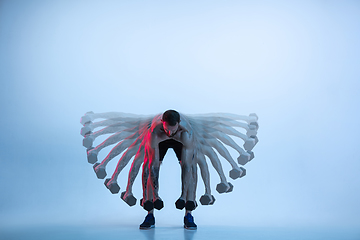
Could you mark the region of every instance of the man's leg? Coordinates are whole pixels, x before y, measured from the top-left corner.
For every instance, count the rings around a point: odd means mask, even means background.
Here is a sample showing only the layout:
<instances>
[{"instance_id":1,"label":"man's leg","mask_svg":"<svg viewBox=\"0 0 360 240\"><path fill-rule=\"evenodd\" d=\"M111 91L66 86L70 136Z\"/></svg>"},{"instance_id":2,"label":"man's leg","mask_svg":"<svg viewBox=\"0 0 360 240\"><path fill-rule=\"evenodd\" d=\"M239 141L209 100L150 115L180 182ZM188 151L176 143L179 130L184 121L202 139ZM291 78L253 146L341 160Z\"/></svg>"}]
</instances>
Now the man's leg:
<instances>
[{"instance_id":1,"label":"man's leg","mask_svg":"<svg viewBox=\"0 0 360 240\"><path fill-rule=\"evenodd\" d=\"M195 224L193 216L191 215L191 211L193 211L196 207L196 203L195 199L196 195L197 175L197 168L194 157L195 157L193 153L192 155L189 156L185 159L191 159L191 163L186 166L186 162L182 167L182 171L184 171L184 169L189 169L190 174L188 174L188 178L186 179L185 175L183 176L188 182L185 184L186 190L186 201L185 206L186 212L185 210L184 224L184 228L191 230L195 230L197 229L197 225Z\"/></svg>"},{"instance_id":2,"label":"man's leg","mask_svg":"<svg viewBox=\"0 0 360 240\"><path fill-rule=\"evenodd\" d=\"M145 160L143 164L142 180L143 192L143 198L140 202L142 207L143 206L144 208L144 203L146 200L148 196L148 190L149 170L149 162L147 157L145 157ZM155 224L155 219L153 213L153 209L149 211L143 222L140 226L140 229L147 229L154 228ZM145 154L147 154L146 151Z\"/></svg>"}]
</instances>

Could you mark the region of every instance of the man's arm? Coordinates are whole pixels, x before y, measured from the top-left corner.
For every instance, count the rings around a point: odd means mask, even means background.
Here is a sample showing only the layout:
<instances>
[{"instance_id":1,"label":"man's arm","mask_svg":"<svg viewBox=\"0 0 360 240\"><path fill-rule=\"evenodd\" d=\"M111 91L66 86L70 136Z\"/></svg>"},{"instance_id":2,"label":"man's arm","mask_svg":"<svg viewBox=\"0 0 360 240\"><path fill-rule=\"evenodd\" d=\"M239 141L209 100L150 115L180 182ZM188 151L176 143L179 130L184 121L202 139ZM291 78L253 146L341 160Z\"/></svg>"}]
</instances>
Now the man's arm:
<instances>
[{"instance_id":1,"label":"man's arm","mask_svg":"<svg viewBox=\"0 0 360 240\"><path fill-rule=\"evenodd\" d=\"M192 133L188 131L182 133L181 140L183 144L181 164L182 172L182 194L181 198L187 201L185 206L186 210L193 210L195 207L196 190L197 182L197 167L196 162L194 158L194 141Z\"/></svg>"},{"instance_id":2,"label":"man's arm","mask_svg":"<svg viewBox=\"0 0 360 240\"><path fill-rule=\"evenodd\" d=\"M159 198L158 191L159 187L158 183L159 175L160 164L159 157L159 152L158 143L154 148L150 148L148 149L149 163L149 175L150 177L148 181L148 187L147 185L148 190L152 190L152 197L150 194L147 200L154 201Z\"/></svg>"},{"instance_id":3,"label":"man's arm","mask_svg":"<svg viewBox=\"0 0 360 240\"><path fill-rule=\"evenodd\" d=\"M150 211L154 208L154 203L157 199L161 200L158 194L158 190L159 188L158 184L159 174L160 163L159 156L159 150L158 143L159 141L156 128L154 131L149 132L148 136L144 140L146 141L145 146L145 159L143 169L143 206L145 210ZM155 206L158 210L160 208L156 206Z\"/></svg>"}]
</instances>

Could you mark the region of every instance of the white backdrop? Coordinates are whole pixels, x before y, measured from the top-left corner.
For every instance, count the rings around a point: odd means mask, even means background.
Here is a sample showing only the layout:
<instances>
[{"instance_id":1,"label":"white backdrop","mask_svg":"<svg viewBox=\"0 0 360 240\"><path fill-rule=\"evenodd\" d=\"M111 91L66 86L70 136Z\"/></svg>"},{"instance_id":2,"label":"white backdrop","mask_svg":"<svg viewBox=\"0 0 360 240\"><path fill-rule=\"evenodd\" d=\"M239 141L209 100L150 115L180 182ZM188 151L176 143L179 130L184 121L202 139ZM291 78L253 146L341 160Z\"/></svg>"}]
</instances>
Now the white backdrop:
<instances>
[{"instance_id":1,"label":"white backdrop","mask_svg":"<svg viewBox=\"0 0 360 240\"><path fill-rule=\"evenodd\" d=\"M146 212L137 205L131 209L116 195L112 195L96 177L91 165L87 163L85 149L82 145L80 118L87 111L101 112L116 111L144 114L160 113L168 109L175 109L183 113L229 112L239 114L258 113L260 127L258 132L259 142L254 149L255 159L246 166L247 176L234 182L234 191L230 194L217 194L215 187L219 180L213 170L211 183L217 202L211 207L200 206L194 213L196 223L203 225L270 226L360 226L360 190L358 137L360 129L357 123L359 116L359 80L360 4L355 1L300 1L289 3L285 1L265 2L221 1L184 1L176 3L164 1L13 1L0 1L0 98L2 134L0 140L0 224L14 224L77 223L135 225L141 223ZM158 225L181 225L183 212L175 209L174 203L180 194L180 170L174 153L170 150L160 172L160 193L165 202L165 209L155 213ZM122 191L126 186L127 172L123 172L118 180ZM138 178L134 187L135 197L141 199L141 184ZM198 197L203 193L202 182L199 181Z\"/></svg>"}]
</instances>

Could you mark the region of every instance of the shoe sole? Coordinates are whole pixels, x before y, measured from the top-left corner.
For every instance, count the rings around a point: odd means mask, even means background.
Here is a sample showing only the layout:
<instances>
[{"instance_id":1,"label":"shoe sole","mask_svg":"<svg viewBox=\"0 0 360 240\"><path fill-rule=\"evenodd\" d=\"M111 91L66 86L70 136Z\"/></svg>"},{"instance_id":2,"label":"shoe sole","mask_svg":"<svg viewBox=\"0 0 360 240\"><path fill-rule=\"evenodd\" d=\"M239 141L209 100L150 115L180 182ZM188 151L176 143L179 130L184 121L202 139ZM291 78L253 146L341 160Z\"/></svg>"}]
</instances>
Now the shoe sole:
<instances>
[{"instance_id":1,"label":"shoe sole","mask_svg":"<svg viewBox=\"0 0 360 240\"><path fill-rule=\"evenodd\" d=\"M150 229L155 228L155 225L151 225L150 227L141 227L140 225L139 229L146 230Z\"/></svg>"},{"instance_id":2,"label":"shoe sole","mask_svg":"<svg viewBox=\"0 0 360 240\"><path fill-rule=\"evenodd\" d=\"M197 230L197 227L188 227L184 225L184 228L190 230Z\"/></svg>"}]
</instances>

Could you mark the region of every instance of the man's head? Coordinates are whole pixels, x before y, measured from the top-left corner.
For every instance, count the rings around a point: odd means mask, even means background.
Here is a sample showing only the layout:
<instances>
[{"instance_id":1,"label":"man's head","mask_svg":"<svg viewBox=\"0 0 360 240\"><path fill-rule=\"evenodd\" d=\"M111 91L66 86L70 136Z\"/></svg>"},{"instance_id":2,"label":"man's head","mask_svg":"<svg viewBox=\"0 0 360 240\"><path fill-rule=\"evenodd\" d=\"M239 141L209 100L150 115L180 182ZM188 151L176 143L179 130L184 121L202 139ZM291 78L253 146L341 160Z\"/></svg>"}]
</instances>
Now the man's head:
<instances>
[{"instance_id":1,"label":"man's head","mask_svg":"<svg viewBox=\"0 0 360 240\"><path fill-rule=\"evenodd\" d=\"M166 135L170 137L174 135L177 131L179 126L180 119L180 115L177 111L173 110L168 110L163 113L162 118L163 127Z\"/></svg>"}]
</instances>

